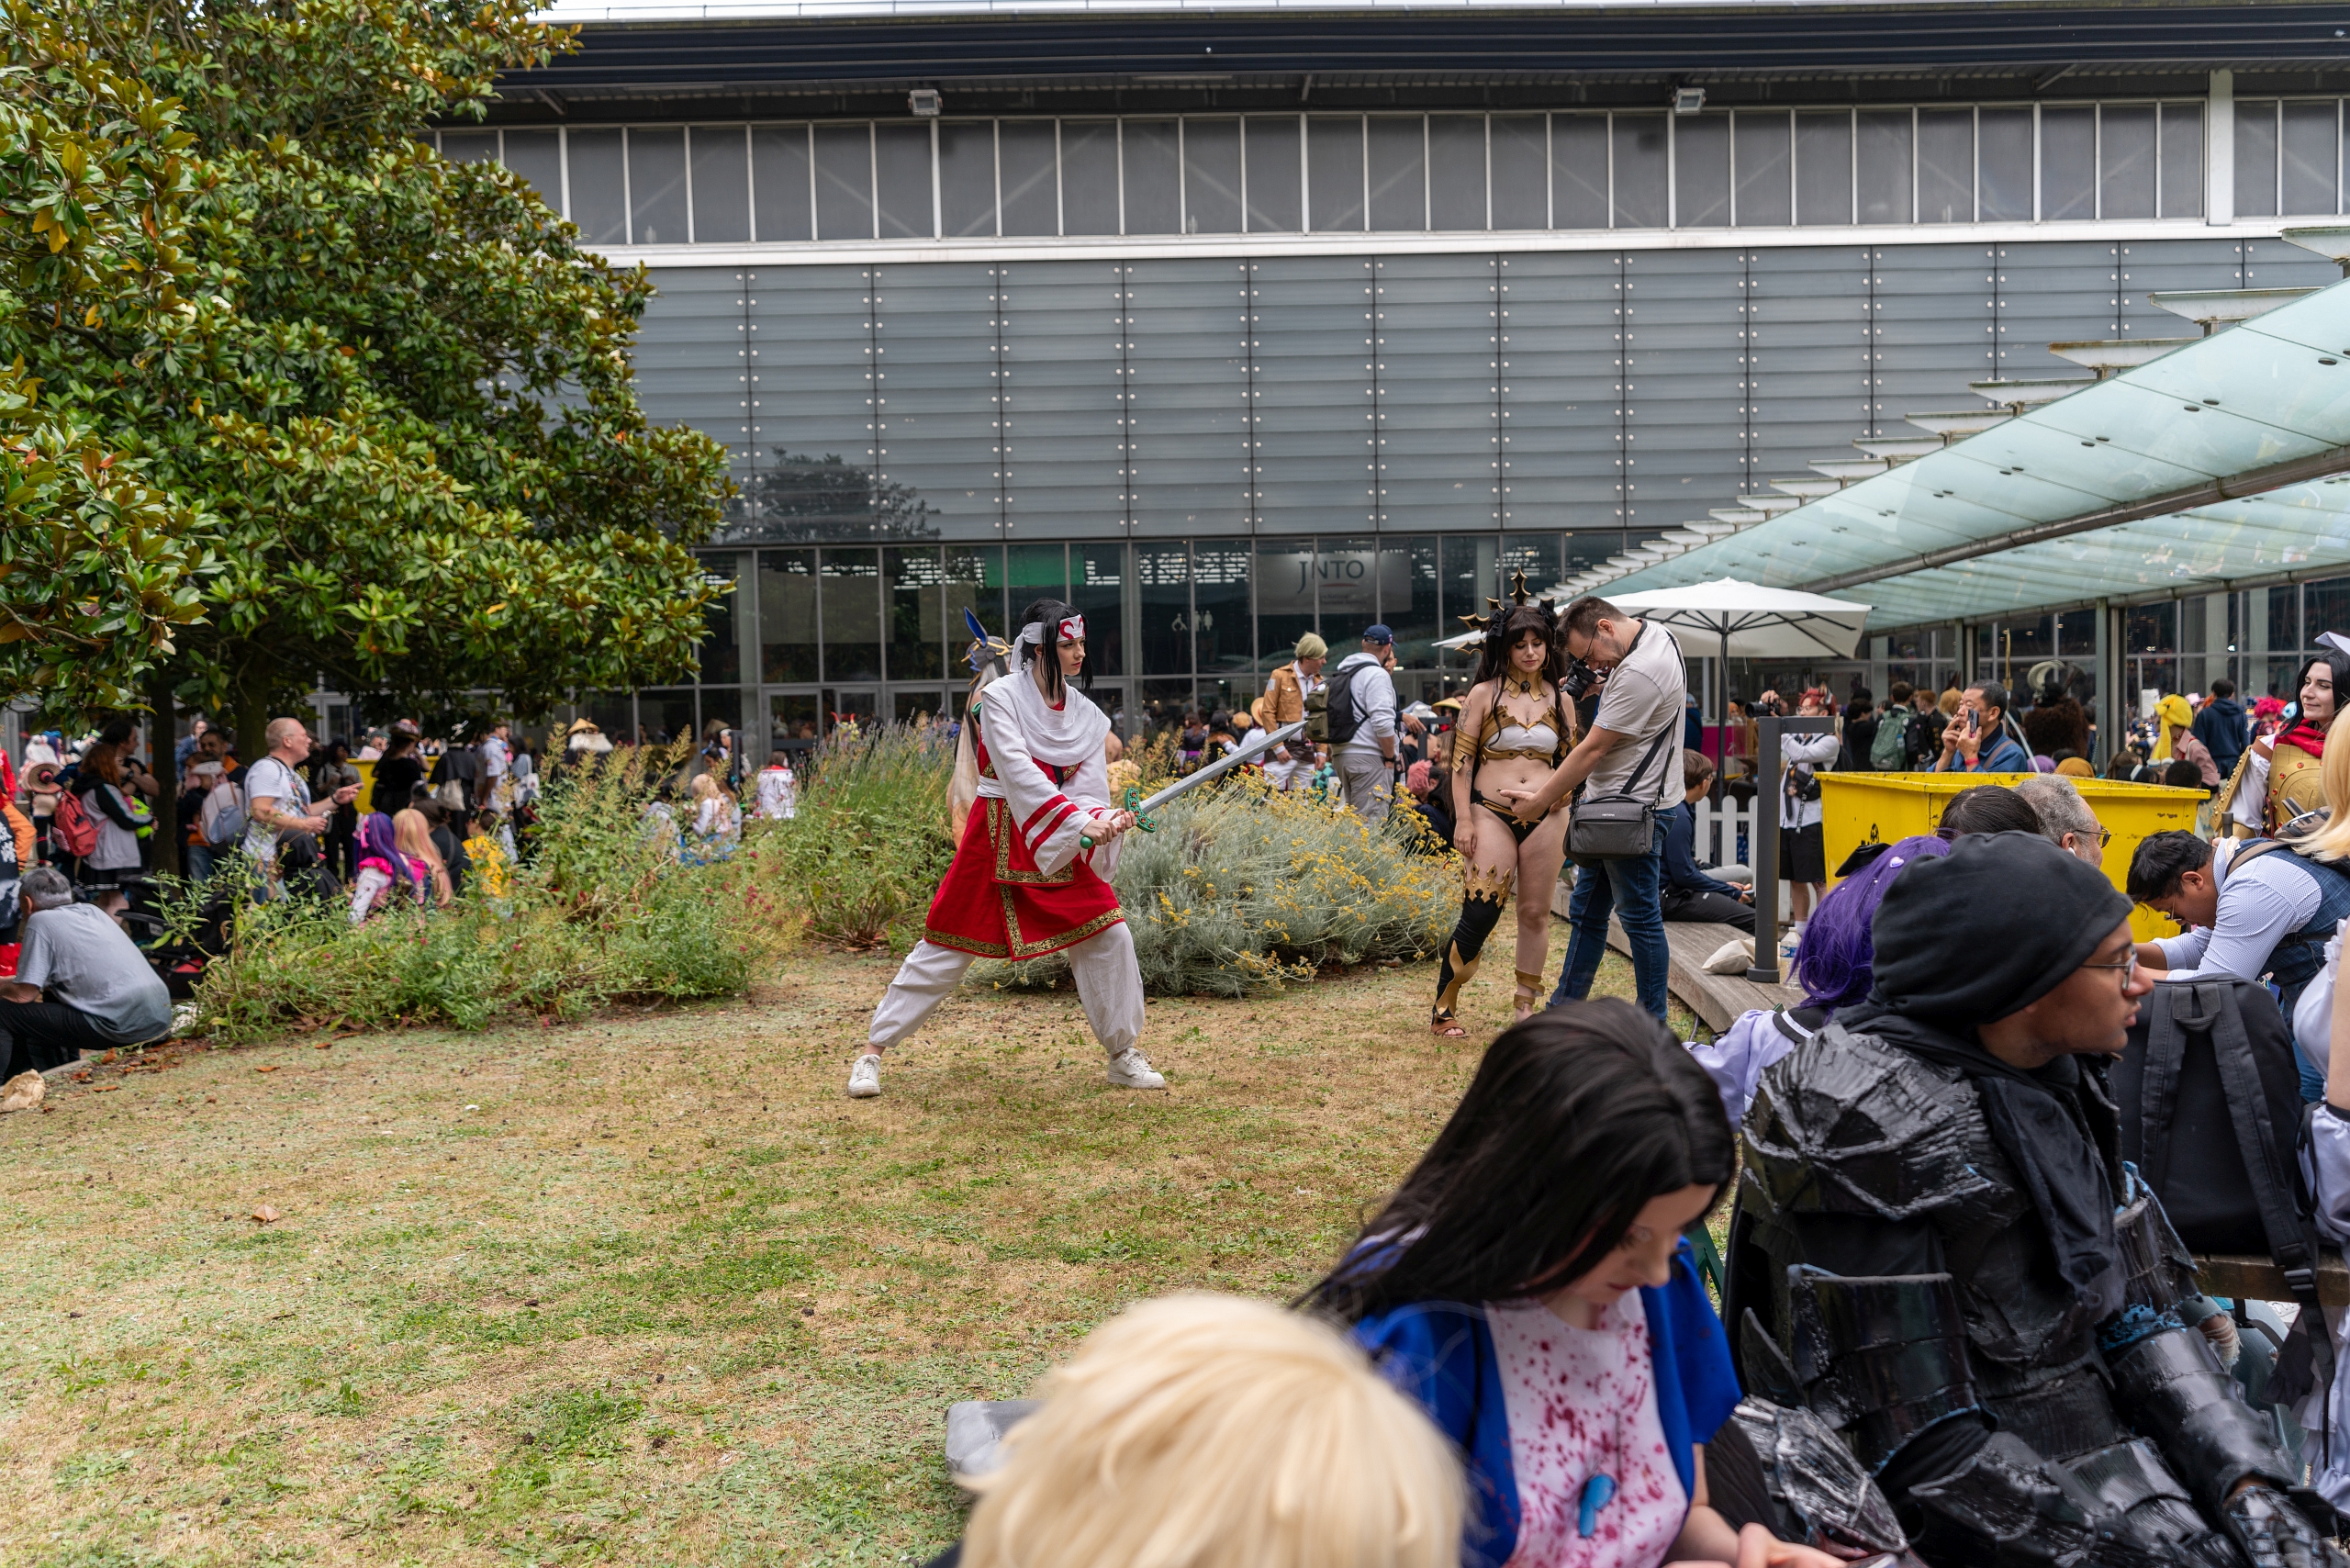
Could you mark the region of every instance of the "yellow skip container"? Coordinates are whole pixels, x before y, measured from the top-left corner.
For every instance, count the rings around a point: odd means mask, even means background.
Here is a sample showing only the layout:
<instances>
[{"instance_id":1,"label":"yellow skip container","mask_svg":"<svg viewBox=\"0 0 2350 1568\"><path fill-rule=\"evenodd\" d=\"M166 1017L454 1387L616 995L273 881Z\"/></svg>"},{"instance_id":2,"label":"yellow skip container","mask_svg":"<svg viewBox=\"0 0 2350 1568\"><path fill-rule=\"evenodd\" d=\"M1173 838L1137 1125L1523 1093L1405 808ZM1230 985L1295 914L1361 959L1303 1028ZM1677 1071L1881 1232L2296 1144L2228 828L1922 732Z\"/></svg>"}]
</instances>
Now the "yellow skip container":
<instances>
[{"instance_id":1,"label":"yellow skip container","mask_svg":"<svg viewBox=\"0 0 2350 1568\"><path fill-rule=\"evenodd\" d=\"M1831 871L1860 845L1933 833L1951 797L1968 788L1988 783L2012 786L2036 775L2026 773L1986 774L1829 772L1820 774L1826 863ZM2139 843L2155 832L2195 828L2198 810L2207 797L2199 790L2077 778L2072 781L2111 837L2103 849L2103 870L2116 888L2126 890L2127 870ZM2141 941L2177 935L2178 926L2166 916L2137 905L2132 915L2132 931Z\"/></svg>"}]
</instances>

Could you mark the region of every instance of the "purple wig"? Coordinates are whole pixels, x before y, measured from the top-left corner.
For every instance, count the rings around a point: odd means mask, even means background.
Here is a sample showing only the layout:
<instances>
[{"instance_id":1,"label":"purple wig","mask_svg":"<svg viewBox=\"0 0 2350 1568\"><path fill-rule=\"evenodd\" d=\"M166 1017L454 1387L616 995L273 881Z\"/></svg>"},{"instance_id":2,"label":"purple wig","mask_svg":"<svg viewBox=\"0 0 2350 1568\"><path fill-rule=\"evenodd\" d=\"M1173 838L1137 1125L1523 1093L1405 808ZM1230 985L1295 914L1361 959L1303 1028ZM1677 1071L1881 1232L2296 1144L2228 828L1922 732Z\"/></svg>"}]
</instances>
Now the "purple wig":
<instances>
[{"instance_id":1,"label":"purple wig","mask_svg":"<svg viewBox=\"0 0 2350 1568\"><path fill-rule=\"evenodd\" d=\"M1948 855L1950 844L1930 834L1897 840L1825 895L1804 927L1793 961L1795 974L1806 990L1806 1005L1835 1010L1864 999L1873 987L1873 918L1888 888L1903 868L1920 857Z\"/></svg>"},{"instance_id":2,"label":"purple wig","mask_svg":"<svg viewBox=\"0 0 2350 1568\"><path fill-rule=\"evenodd\" d=\"M397 846L395 830L390 816L381 812L369 812L362 817L355 837L360 857L379 858L385 861L420 895L421 879Z\"/></svg>"}]
</instances>

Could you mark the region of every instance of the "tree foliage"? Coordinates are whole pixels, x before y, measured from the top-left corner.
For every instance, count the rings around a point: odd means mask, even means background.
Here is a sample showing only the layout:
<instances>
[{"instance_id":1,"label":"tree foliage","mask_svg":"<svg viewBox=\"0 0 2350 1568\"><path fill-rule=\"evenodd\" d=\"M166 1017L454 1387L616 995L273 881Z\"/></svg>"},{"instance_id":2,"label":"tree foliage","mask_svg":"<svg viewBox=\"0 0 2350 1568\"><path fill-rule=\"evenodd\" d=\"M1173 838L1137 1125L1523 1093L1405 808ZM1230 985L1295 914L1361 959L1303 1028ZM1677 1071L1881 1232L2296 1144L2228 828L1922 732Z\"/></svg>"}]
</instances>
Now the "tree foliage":
<instances>
[{"instance_id":1,"label":"tree foliage","mask_svg":"<svg viewBox=\"0 0 2350 1568\"><path fill-rule=\"evenodd\" d=\"M445 708L482 686L529 713L577 688L672 679L689 668L712 592L688 550L718 524L726 490L723 450L695 431L650 425L635 398L628 351L651 287L644 274L609 268L521 182L495 164L449 164L415 138L430 118L480 114L500 72L534 64L571 41L513 0L465 6L429 0L285 0L220 6L183 0L0 0L12 7L12 59L54 96L80 62L95 62L147 115L115 127L129 163L168 192L59 250L90 257L78 270L34 256L0 314L0 363L21 356L52 417L75 423L182 510L180 576L201 614L177 618L160 682L180 701L234 712L248 745L262 715L319 680L413 710ZM106 297L108 245L148 286L143 309ZM19 181L7 164L10 217L73 209ZM10 151L46 143L10 128Z\"/></svg>"}]
</instances>

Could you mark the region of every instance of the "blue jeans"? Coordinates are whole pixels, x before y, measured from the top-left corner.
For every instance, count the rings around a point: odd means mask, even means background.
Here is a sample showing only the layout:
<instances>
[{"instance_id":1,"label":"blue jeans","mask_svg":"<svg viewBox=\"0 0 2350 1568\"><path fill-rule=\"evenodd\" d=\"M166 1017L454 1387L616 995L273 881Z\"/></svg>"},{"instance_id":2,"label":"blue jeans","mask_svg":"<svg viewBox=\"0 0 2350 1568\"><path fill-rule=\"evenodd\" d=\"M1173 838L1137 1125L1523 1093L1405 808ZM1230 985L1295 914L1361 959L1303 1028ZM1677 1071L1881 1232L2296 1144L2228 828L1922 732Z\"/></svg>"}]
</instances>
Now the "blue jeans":
<instances>
[{"instance_id":1,"label":"blue jeans","mask_svg":"<svg viewBox=\"0 0 2350 1568\"><path fill-rule=\"evenodd\" d=\"M1611 910L1624 927L1630 948L1639 1005L1662 1022L1666 1016L1669 949L1663 927L1661 895L1664 832L1661 823L1648 855L1636 858L1611 859L1579 868L1571 897L1569 919L1572 927L1561 976L1550 1005L1587 997L1605 953Z\"/></svg>"}]
</instances>

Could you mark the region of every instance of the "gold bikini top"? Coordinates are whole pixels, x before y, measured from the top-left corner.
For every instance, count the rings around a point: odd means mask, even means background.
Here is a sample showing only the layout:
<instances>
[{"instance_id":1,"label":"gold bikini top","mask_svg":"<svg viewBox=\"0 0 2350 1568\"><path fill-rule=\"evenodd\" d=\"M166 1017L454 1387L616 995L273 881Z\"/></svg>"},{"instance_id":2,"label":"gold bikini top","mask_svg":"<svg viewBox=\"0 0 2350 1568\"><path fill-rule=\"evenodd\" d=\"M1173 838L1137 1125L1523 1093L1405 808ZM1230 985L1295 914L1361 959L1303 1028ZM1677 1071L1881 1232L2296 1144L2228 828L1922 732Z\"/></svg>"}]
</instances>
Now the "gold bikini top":
<instances>
[{"instance_id":1,"label":"gold bikini top","mask_svg":"<svg viewBox=\"0 0 2350 1568\"><path fill-rule=\"evenodd\" d=\"M1566 736L1555 726L1559 705L1556 690L1544 682L1522 683L1505 677L1473 745L1477 761L1516 757L1555 766L1563 759L1568 749ZM1551 709L1549 718L1531 726L1518 724L1503 711L1502 698L1506 695L1533 695L1539 691L1548 692Z\"/></svg>"}]
</instances>

